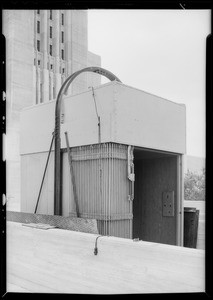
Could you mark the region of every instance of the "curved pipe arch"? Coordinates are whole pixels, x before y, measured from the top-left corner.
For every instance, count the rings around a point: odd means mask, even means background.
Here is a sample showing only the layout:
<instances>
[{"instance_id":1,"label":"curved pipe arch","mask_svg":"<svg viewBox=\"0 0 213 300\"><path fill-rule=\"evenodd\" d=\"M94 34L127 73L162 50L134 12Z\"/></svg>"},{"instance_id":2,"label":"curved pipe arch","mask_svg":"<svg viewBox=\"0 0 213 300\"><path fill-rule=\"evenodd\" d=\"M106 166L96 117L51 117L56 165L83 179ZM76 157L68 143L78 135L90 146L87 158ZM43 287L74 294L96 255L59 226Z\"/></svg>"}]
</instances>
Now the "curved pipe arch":
<instances>
[{"instance_id":1,"label":"curved pipe arch","mask_svg":"<svg viewBox=\"0 0 213 300\"><path fill-rule=\"evenodd\" d=\"M55 110L55 156L54 161L55 159L54 174L54 214L57 215L61 215L62 213L62 201L60 200L61 196L61 168L60 145L60 126L61 110L61 106L62 98L64 94L68 89L73 80L82 73L87 72L91 72L99 74L104 76L110 80L112 81L117 80L115 81L121 82L114 74L107 70L100 67L88 67L77 71L68 77L62 85L57 96Z\"/></svg>"}]
</instances>

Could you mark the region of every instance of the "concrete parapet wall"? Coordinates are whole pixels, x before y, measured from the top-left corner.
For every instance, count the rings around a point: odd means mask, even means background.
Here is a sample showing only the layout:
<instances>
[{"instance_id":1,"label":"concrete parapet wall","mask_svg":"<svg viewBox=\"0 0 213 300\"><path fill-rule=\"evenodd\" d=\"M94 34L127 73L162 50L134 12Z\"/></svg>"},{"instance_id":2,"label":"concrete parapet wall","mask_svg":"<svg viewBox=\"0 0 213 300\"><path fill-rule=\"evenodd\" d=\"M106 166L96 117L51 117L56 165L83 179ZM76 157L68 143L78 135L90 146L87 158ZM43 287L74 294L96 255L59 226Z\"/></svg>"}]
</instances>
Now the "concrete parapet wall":
<instances>
[{"instance_id":1,"label":"concrete parapet wall","mask_svg":"<svg viewBox=\"0 0 213 300\"><path fill-rule=\"evenodd\" d=\"M142 241L138 242L131 240L113 237L101 236L97 241L98 254L94 256L94 251L97 235L70 231L59 229L53 229L45 230L27 227L23 226L18 223L8 222L7 227L7 292L20 291L38 293L65 293L94 294L117 294L140 293L170 293L205 292L205 251Z\"/></svg>"}]
</instances>

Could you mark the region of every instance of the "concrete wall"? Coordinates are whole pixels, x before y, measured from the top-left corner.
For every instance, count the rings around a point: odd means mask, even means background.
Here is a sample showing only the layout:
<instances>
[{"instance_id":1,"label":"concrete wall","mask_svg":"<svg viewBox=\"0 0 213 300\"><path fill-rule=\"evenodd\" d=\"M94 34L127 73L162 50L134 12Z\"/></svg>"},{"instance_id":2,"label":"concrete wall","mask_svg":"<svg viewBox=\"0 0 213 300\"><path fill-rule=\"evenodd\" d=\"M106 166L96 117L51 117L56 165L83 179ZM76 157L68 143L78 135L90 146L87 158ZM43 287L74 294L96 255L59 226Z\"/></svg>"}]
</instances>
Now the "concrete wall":
<instances>
[{"instance_id":1,"label":"concrete wall","mask_svg":"<svg viewBox=\"0 0 213 300\"><path fill-rule=\"evenodd\" d=\"M7 114L6 125L6 145L5 145L7 165L7 209L20 209L20 109L30 106L39 102L47 102L51 99L55 98L64 78L77 70L87 66L88 45L87 28L87 11L79 10L64 10L65 20L63 28L59 25L61 23L59 10L53 10L53 20L49 20L49 12L46 10L41 10L39 16L35 10L18 10L3 10L3 33L6 39L6 110ZM76 93L83 90L87 90L91 82L87 85L87 77L83 75L76 80L71 92ZM53 28L53 56L49 56L49 27L51 24ZM66 56L64 61L61 60L59 51L60 47L64 47ZM60 44L61 29L65 31L64 41L64 45ZM41 51L36 51L36 44L38 38L41 43ZM100 85L100 76L95 78L94 85ZM37 33L37 21L40 20L40 33ZM65 67L65 73L62 77L62 67ZM98 55L96 65L100 63ZM50 70L50 64L53 64L53 70ZM93 55L93 62L97 56ZM38 60L40 60L40 65L38 68ZM55 88L55 93L52 92Z\"/></svg>"},{"instance_id":2,"label":"concrete wall","mask_svg":"<svg viewBox=\"0 0 213 300\"><path fill-rule=\"evenodd\" d=\"M33 34L34 30L33 11L19 10L5 10L3 13L3 33L6 38L6 146L6 152L7 168L6 173L7 179L6 184L7 200L8 208L12 202L18 209L20 202L20 159L19 154L20 118L20 110L25 107L29 106L33 104L33 63L34 47Z\"/></svg>"},{"instance_id":3,"label":"concrete wall","mask_svg":"<svg viewBox=\"0 0 213 300\"><path fill-rule=\"evenodd\" d=\"M101 83L101 76L97 74L93 73L89 72L91 73L87 73L87 77L88 87L92 87L99 86ZM101 66L101 57L89 51L88 52L87 61L87 65L90 66Z\"/></svg>"},{"instance_id":4,"label":"concrete wall","mask_svg":"<svg viewBox=\"0 0 213 300\"><path fill-rule=\"evenodd\" d=\"M175 293L205 292L205 252L201 250L180 247L140 241L141 242L135 242L131 240L112 237L100 237L97 242L98 254L94 255L95 242L98 235L59 229L43 230L27 227L17 223L8 222L7 227L7 291L10 292L20 291L36 293L55 293L100 294Z\"/></svg>"}]
</instances>

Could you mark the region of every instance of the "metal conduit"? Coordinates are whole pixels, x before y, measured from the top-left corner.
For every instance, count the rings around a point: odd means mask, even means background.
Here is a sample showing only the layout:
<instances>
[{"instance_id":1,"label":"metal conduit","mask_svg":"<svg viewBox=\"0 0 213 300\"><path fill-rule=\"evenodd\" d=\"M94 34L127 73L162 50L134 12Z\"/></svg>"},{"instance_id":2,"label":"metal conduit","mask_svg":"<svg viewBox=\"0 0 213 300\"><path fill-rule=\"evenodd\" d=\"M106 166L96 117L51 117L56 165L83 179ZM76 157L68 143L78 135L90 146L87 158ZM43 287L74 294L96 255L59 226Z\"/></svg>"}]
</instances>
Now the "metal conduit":
<instances>
[{"instance_id":1,"label":"metal conduit","mask_svg":"<svg viewBox=\"0 0 213 300\"><path fill-rule=\"evenodd\" d=\"M79 75L84 72L93 72L104 76L110 80L112 81L117 80L115 81L121 82L114 74L107 70L99 67L88 67L77 71L68 77L64 82L61 87L57 96L55 110L55 153L54 180L54 214L57 215L62 215L62 211L61 190L61 173L60 150L60 128L61 108L61 104L63 95L65 94L73 80Z\"/></svg>"}]
</instances>

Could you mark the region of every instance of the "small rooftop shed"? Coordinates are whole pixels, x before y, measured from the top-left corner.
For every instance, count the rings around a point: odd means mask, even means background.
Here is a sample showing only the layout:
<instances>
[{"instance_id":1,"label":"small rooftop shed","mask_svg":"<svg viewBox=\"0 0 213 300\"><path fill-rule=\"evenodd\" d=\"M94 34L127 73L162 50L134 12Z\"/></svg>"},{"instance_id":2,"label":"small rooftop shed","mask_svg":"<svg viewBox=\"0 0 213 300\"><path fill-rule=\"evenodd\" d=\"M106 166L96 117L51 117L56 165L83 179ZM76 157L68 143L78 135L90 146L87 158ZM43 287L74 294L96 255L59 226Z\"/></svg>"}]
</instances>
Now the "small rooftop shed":
<instances>
[{"instance_id":1,"label":"small rooftop shed","mask_svg":"<svg viewBox=\"0 0 213 300\"><path fill-rule=\"evenodd\" d=\"M116 81L114 81L73 96L65 96L62 103L61 120L61 172L60 176L62 216L76 216L77 208L79 217L97 219L99 234L130 238L137 238L147 241L176 245L183 245L183 157L186 146L186 119L185 106L128 86ZM44 169L54 129L55 111L55 100L24 109L21 114L21 212L34 212ZM54 147L51 155L38 206L37 213L42 214L54 214ZM66 143L66 136L66 132L70 145ZM73 173L69 171L72 164Z\"/></svg>"}]
</instances>

